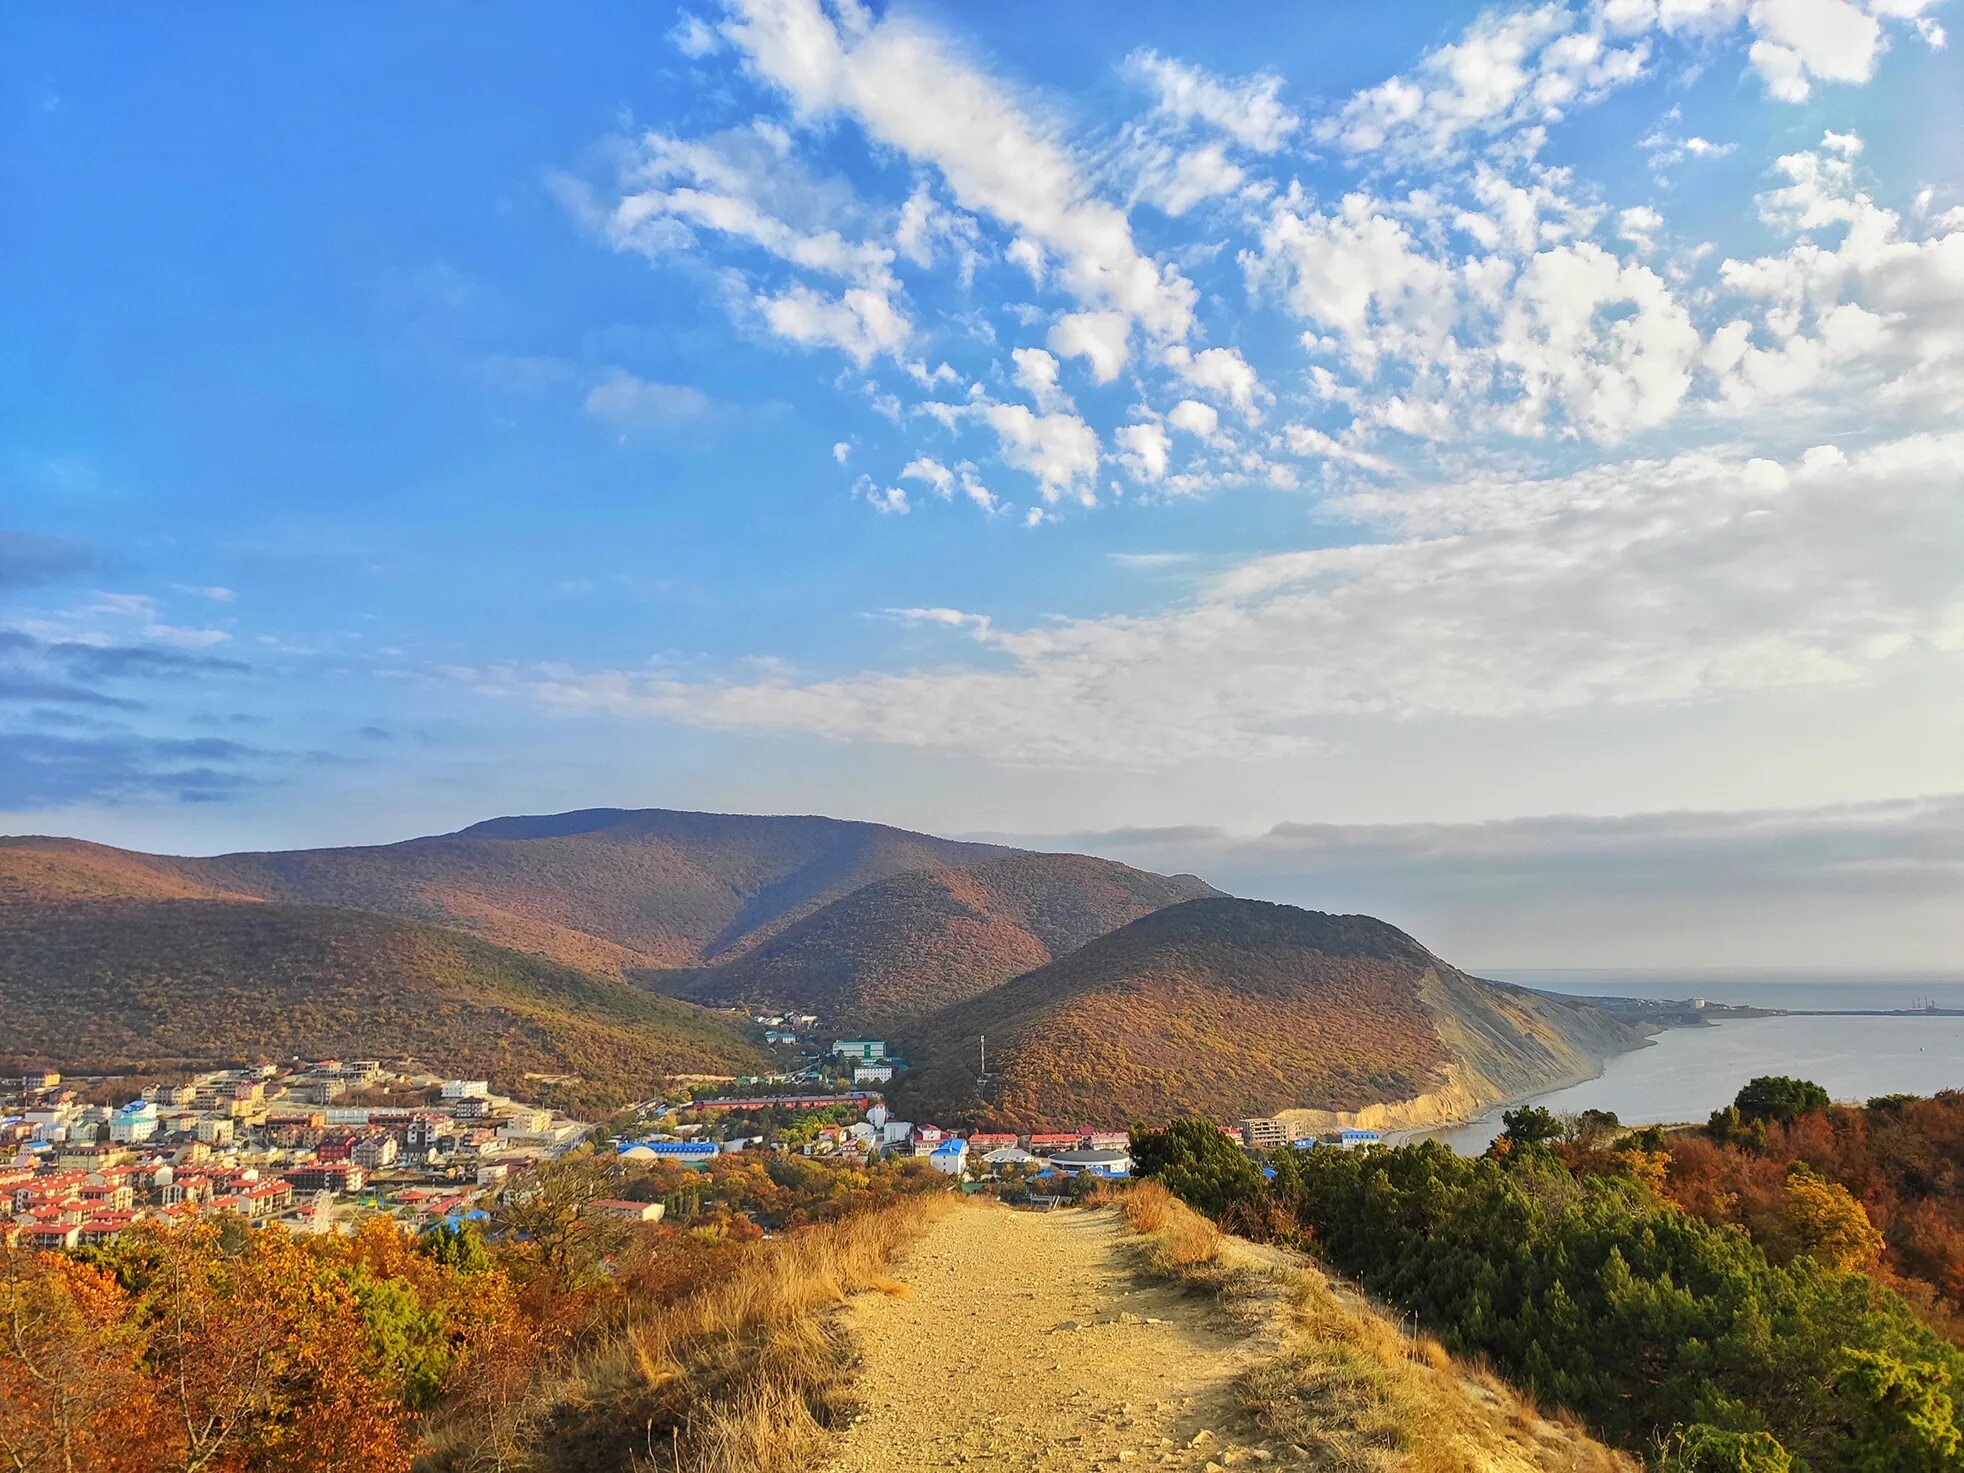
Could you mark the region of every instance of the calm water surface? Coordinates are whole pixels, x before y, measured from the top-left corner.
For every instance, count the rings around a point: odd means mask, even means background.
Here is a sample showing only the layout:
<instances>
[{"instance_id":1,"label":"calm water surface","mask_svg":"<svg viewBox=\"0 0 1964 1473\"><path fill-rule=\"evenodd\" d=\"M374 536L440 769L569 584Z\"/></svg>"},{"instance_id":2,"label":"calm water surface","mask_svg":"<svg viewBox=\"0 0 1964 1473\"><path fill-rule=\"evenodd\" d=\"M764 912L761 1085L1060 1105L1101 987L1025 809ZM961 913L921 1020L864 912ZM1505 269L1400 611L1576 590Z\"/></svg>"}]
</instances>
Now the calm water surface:
<instances>
[{"instance_id":1,"label":"calm water surface","mask_svg":"<svg viewBox=\"0 0 1964 1473\"><path fill-rule=\"evenodd\" d=\"M1943 1088L1964 1088L1964 1018L1814 1017L1797 1016L1731 1021L1700 1028L1668 1030L1656 1036L1651 1046L1607 1059L1600 1078L1536 1097L1533 1102L1558 1112L1608 1108L1629 1124L1699 1121L1732 1100L1742 1085L1759 1074L1788 1074L1816 1081L1836 1100L1861 1100L1891 1092L1929 1094ZM1462 1153L1479 1154L1502 1129L1497 1109L1491 1116L1436 1135ZM1741 1003L1760 1001L1735 987L1711 996ZM1819 1006L1870 1005L1835 1000Z\"/></svg>"}]
</instances>

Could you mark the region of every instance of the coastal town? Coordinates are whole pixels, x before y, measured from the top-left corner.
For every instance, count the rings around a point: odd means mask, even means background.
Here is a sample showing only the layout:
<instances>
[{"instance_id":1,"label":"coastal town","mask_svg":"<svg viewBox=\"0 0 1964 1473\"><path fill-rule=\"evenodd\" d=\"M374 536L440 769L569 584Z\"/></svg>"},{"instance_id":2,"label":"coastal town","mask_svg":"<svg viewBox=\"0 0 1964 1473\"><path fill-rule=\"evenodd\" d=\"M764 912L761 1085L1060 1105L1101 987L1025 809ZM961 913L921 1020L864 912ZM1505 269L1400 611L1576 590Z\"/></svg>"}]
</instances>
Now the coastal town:
<instances>
[{"instance_id":1,"label":"coastal town","mask_svg":"<svg viewBox=\"0 0 1964 1473\"><path fill-rule=\"evenodd\" d=\"M823 1047L801 1032L816 1019L760 1018L779 1042L808 1048L796 1071L746 1082L748 1093L698 1085L627 1108L602 1125L497 1092L486 1079L456 1078L373 1059L327 1059L212 1070L122 1091L116 1076L74 1079L44 1068L0 1080L0 1240L52 1251L106 1244L136 1224L217 1214L302 1234L344 1233L377 1216L395 1220L406 1232L487 1220L493 1207L537 1166L591 1144L626 1166L644 1163L696 1168L737 1153L790 1154L846 1166L916 1159L956 1184L997 1184L1043 1202L1075 1178L1125 1179L1132 1171L1128 1132L1080 1127L1031 1131L957 1130L895 1117L878 1088L905 1067L879 1039L838 1039ZM1245 1119L1219 1128L1248 1151L1374 1144L1376 1132L1350 1130L1292 1141L1274 1119ZM601 1199L591 1206L627 1220L659 1221L662 1203Z\"/></svg>"}]
</instances>

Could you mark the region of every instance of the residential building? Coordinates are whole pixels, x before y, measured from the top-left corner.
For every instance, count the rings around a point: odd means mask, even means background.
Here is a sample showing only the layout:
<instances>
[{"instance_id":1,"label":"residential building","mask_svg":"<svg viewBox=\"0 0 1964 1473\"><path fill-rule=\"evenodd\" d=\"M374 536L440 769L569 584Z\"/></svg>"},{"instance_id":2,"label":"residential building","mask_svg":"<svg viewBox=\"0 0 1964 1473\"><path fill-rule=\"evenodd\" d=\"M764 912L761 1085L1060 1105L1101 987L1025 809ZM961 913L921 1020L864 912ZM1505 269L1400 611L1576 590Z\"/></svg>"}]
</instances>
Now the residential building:
<instances>
[{"instance_id":1,"label":"residential building","mask_svg":"<svg viewBox=\"0 0 1964 1473\"><path fill-rule=\"evenodd\" d=\"M949 1136L944 1139L928 1153L929 1164L937 1171L950 1176L961 1176L967 1168L967 1143L961 1137Z\"/></svg>"},{"instance_id":2,"label":"residential building","mask_svg":"<svg viewBox=\"0 0 1964 1473\"><path fill-rule=\"evenodd\" d=\"M883 1061L887 1056L887 1046L884 1040L837 1040L833 1045L831 1051L834 1057L850 1062L871 1064Z\"/></svg>"},{"instance_id":3,"label":"residential building","mask_svg":"<svg viewBox=\"0 0 1964 1473\"><path fill-rule=\"evenodd\" d=\"M1243 1144L1250 1149L1279 1149L1289 1137L1280 1121L1272 1118L1248 1118L1237 1122Z\"/></svg>"},{"instance_id":4,"label":"residential building","mask_svg":"<svg viewBox=\"0 0 1964 1473\"><path fill-rule=\"evenodd\" d=\"M853 1084L858 1085L889 1082L892 1078L894 1073L893 1065L887 1061L877 1063L861 1063L854 1066L852 1074Z\"/></svg>"}]
</instances>

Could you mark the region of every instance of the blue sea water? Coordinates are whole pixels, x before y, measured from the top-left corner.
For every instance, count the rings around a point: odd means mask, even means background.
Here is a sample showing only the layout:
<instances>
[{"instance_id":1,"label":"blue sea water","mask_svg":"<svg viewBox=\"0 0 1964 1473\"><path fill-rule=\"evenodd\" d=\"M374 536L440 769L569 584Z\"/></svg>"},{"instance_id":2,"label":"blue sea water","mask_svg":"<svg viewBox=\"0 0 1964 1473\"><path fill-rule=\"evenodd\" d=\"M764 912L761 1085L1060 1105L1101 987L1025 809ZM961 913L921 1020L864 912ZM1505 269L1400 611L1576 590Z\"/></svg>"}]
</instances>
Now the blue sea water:
<instances>
[{"instance_id":1,"label":"blue sea water","mask_svg":"<svg viewBox=\"0 0 1964 1473\"><path fill-rule=\"evenodd\" d=\"M1734 1098L1740 1086L1759 1074L1788 1074L1815 1080L1837 1100L1859 1101L1889 1092L1928 1094L1944 1088L1964 1088L1964 1017L1788 1017L1730 1020L1699 1028L1665 1030L1647 1047L1608 1059L1599 1078L1535 1097L1533 1102L1559 1112L1609 1108L1629 1124L1699 1121ZM1737 973L1581 973L1511 972L1497 979L1583 996L1706 997L1709 1001L1782 1008L1905 1008L1918 999L1932 999L1940 1006L1964 1008L1964 978L1920 976L1864 980ZM1439 1138L1466 1154L1481 1152L1501 1129L1498 1108L1475 1122L1437 1134Z\"/></svg>"}]
</instances>

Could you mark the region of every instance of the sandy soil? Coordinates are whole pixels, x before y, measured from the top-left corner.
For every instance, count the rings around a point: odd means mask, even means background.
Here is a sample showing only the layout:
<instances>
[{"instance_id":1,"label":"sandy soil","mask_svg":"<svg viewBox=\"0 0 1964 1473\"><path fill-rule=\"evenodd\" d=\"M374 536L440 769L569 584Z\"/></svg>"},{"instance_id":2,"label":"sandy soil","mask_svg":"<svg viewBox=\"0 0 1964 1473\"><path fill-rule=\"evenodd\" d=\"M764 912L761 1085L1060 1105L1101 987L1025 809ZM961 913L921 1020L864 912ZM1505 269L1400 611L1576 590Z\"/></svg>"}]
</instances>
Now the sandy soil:
<instances>
[{"instance_id":1,"label":"sandy soil","mask_svg":"<svg viewBox=\"0 0 1964 1473\"><path fill-rule=\"evenodd\" d=\"M1238 1371L1274 1349L1263 1334L1236 1330L1215 1303L1135 1275L1125 1233L1114 1213L1014 1211L991 1204L967 1202L935 1222L907 1254L897 1274L912 1296L862 1295L846 1311L863 1357L855 1390L862 1412L838 1438L834 1473L898 1473L902 1470L960 1466L1036 1470L1257 1466L1273 1455L1235 1441L1226 1385Z\"/></svg>"}]
</instances>

